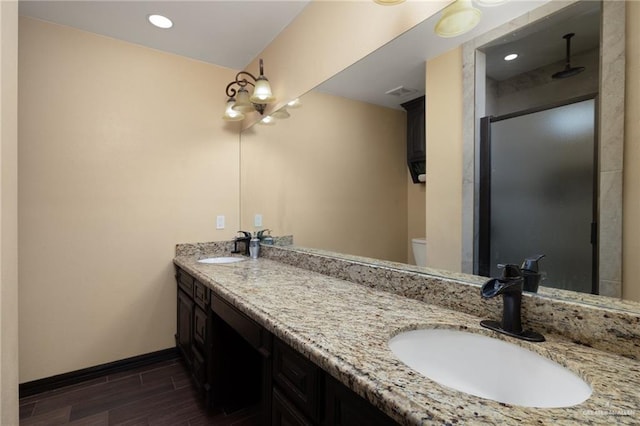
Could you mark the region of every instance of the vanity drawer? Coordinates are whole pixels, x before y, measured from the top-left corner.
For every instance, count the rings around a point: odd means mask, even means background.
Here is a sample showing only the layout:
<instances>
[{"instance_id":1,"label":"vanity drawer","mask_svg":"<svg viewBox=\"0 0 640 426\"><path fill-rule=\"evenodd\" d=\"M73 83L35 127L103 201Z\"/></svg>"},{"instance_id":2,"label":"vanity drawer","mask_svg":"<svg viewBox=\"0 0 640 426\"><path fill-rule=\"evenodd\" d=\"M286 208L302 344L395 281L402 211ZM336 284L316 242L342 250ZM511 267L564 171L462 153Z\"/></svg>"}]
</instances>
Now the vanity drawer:
<instances>
[{"instance_id":1,"label":"vanity drawer","mask_svg":"<svg viewBox=\"0 0 640 426\"><path fill-rule=\"evenodd\" d=\"M276 389L273 389L271 424L273 426L311 426L314 424L305 418L305 416L299 411L298 411L294 405Z\"/></svg>"},{"instance_id":2,"label":"vanity drawer","mask_svg":"<svg viewBox=\"0 0 640 426\"><path fill-rule=\"evenodd\" d=\"M177 274L176 278L179 286L189 297L193 297L194 280L191 276L181 269L177 268Z\"/></svg>"},{"instance_id":3,"label":"vanity drawer","mask_svg":"<svg viewBox=\"0 0 640 426\"><path fill-rule=\"evenodd\" d=\"M196 280L193 280L193 298L196 304L197 304L204 309L206 309L209 303L210 295L210 291L208 287Z\"/></svg>"},{"instance_id":4,"label":"vanity drawer","mask_svg":"<svg viewBox=\"0 0 640 426\"><path fill-rule=\"evenodd\" d=\"M271 353L271 336L269 332L250 318L249 318L216 294L211 294L211 309L222 319L229 325L255 349L264 357L269 357Z\"/></svg>"},{"instance_id":5,"label":"vanity drawer","mask_svg":"<svg viewBox=\"0 0 640 426\"><path fill-rule=\"evenodd\" d=\"M310 361L284 343L279 340L275 339L273 350L273 362L272 366L274 383L279 387L288 400L292 402L304 415L315 421L319 420L321 406L322 370Z\"/></svg>"}]
</instances>

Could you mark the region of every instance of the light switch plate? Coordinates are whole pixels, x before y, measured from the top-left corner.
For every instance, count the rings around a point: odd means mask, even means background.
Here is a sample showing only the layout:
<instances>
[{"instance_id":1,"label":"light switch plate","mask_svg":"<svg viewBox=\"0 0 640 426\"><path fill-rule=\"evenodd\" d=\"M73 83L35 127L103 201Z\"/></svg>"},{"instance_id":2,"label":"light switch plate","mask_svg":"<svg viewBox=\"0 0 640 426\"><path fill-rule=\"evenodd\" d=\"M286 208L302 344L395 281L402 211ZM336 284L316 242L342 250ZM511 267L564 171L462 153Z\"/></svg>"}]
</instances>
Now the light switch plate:
<instances>
[{"instance_id":1,"label":"light switch plate","mask_svg":"<svg viewBox=\"0 0 640 426\"><path fill-rule=\"evenodd\" d=\"M216 229L224 229L225 227L225 216L223 215L218 215L216 218Z\"/></svg>"},{"instance_id":2,"label":"light switch plate","mask_svg":"<svg viewBox=\"0 0 640 426\"><path fill-rule=\"evenodd\" d=\"M263 219L261 214L255 214L254 219L254 226L257 227L262 227L263 225Z\"/></svg>"}]
</instances>

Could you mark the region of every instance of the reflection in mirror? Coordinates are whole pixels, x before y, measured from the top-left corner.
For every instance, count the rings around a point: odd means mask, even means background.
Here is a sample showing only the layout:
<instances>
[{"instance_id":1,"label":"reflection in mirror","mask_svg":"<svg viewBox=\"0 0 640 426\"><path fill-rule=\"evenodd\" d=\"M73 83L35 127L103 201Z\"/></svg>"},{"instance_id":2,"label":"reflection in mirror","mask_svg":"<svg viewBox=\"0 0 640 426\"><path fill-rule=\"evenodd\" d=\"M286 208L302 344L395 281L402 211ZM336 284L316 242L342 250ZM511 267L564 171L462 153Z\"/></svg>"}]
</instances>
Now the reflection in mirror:
<instances>
[{"instance_id":1,"label":"reflection in mirror","mask_svg":"<svg viewBox=\"0 0 640 426\"><path fill-rule=\"evenodd\" d=\"M253 229L255 214L262 214L264 227L271 229L276 235L294 235L295 244L372 257L406 262L406 209L397 207L407 205L407 172L404 157L405 117L403 112L314 91L303 96L302 107L289 112L290 118L276 121L274 126L255 125L242 133L242 224L247 229ZM389 202L380 204L381 198Z\"/></svg>"},{"instance_id":2,"label":"reflection in mirror","mask_svg":"<svg viewBox=\"0 0 640 426\"><path fill-rule=\"evenodd\" d=\"M487 8L483 19L475 30L455 39L444 39L436 36L432 30L440 16L433 17L347 69L304 96L302 109L289 111L291 118L277 121L275 126L254 126L241 134L242 197L241 220L244 229L254 230L254 215L261 214L265 225L279 235L292 234L297 245L406 263L414 263L410 240L425 235L425 185L411 182L407 167L406 140L406 113L400 105L424 94L426 61L489 29L523 13L535 6L534 2L513 2L499 8Z\"/></svg>"},{"instance_id":3,"label":"reflection in mirror","mask_svg":"<svg viewBox=\"0 0 640 426\"><path fill-rule=\"evenodd\" d=\"M509 14L493 21L491 26L480 27L465 39L450 40L440 39L427 49L423 44L409 50L409 56L419 56L418 65L407 59L395 60L385 49L399 48L403 37L415 43L426 38L425 34L432 32L437 16L427 21L304 96L301 100L303 108L289 111L290 119L277 120L274 126L254 126L241 133L241 222L245 230L262 229L254 226L255 215L262 215L264 228L271 229L275 235L293 235L295 245L410 264L415 264L410 239L425 236L425 185L412 183L406 163L406 113L399 105L424 93L425 61L461 44L470 39L539 6L541 2L509 2ZM415 77L407 84L387 81L388 73L382 72L383 87L370 94L365 88L376 87L373 83L383 66L402 64L419 69L417 73L399 70L394 71L398 77L404 72ZM636 303L618 302L596 296L575 294L574 299L589 303L604 303L637 310ZM571 292L541 287L540 297L572 298ZM384 93L401 86L409 91L407 97L391 97ZM377 54L385 58L378 68L371 62ZM582 53L576 37L575 64ZM484 9L485 18L491 19L491 10ZM545 65L558 62L555 57ZM423 269L427 273L438 273L432 270ZM528 10L514 10L526 6ZM468 279L477 283L477 277Z\"/></svg>"},{"instance_id":4,"label":"reflection in mirror","mask_svg":"<svg viewBox=\"0 0 640 426\"><path fill-rule=\"evenodd\" d=\"M481 124L479 168L479 241L474 271L484 276L500 276L499 264L518 263L538 252L547 256L542 262L545 286L598 294L596 225L597 221L597 166L598 158L596 98L599 88L600 2L578 2L548 17L544 22L528 26L491 42L479 49L484 54L485 69L476 71L486 82L484 90L485 109ZM573 57L569 57L569 39L573 39Z\"/></svg>"}]
</instances>

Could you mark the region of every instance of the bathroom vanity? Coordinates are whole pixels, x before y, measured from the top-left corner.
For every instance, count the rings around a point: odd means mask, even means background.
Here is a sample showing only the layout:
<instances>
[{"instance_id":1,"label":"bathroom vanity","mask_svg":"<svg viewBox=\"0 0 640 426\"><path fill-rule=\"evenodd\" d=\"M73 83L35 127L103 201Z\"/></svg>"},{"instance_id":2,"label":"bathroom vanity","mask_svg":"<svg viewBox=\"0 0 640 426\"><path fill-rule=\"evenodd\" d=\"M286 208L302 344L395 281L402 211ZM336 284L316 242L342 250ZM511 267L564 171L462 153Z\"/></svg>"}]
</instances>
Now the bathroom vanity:
<instances>
[{"instance_id":1,"label":"bathroom vanity","mask_svg":"<svg viewBox=\"0 0 640 426\"><path fill-rule=\"evenodd\" d=\"M391 425L397 423L333 378L325 371L235 307L218 292L215 284L209 287L178 266L176 275L178 286L177 325L176 344L192 374L193 382L208 406L226 408L260 404L263 410L263 424L288 425L320 424L327 419L332 419L329 424L342 424Z\"/></svg>"},{"instance_id":2,"label":"bathroom vanity","mask_svg":"<svg viewBox=\"0 0 640 426\"><path fill-rule=\"evenodd\" d=\"M264 424L483 424L636 424L640 414L640 365L637 341L617 346L614 341L598 349L580 343L580 331L575 335L561 333L550 319L544 328L536 327L546 319L527 323L545 334L546 341L541 343L518 341L483 328L478 323L485 317L499 318L499 304L480 300L479 285L464 283L369 260L342 259L321 254L276 247L263 247L262 258L224 264L202 264L197 259L230 254L228 243L178 245L175 259L178 287L178 325L176 342L193 374L196 385L211 405L260 404L264 414ZM533 408L506 404L474 396L445 387L417 373L394 356L388 345L389 340L400 332L423 328L447 328L466 331L508 341L553 360L586 380L592 388L592 395L584 403L564 408ZM559 315L581 316L581 321L603 315L617 317L614 312L569 304ZM619 321L618 334L625 330L622 321L630 322L631 331L638 329L637 318L631 313ZM525 298L525 312L535 311L531 301ZM471 305L479 306L478 316L468 312ZM459 299L473 294L474 300L465 301Z\"/></svg>"}]
</instances>

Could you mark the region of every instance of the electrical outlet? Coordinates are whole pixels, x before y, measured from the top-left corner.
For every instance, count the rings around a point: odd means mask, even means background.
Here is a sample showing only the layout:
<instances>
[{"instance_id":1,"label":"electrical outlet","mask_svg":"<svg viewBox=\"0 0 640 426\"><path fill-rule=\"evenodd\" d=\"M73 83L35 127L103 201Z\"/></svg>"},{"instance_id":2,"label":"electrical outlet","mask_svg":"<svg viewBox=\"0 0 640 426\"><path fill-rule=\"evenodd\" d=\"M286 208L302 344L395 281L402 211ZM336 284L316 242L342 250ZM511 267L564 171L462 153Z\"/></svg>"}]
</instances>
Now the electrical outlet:
<instances>
[{"instance_id":1,"label":"electrical outlet","mask_svg":"<svg viewBox=\"0 0 640 426\"><path fill-rule=\"evenodd\" d=\"M216 229L220 230L225 228L225 216L223 215L218 215L216 218Z\"/></svg>"},{"instance_id":2,"label":"electrical outlet","mask_svg":"<svg viewBox=\"0 0 640 426\"><path fill-rule=\"evenodd\" d=\"M254 219L254 226L257 227L262 227L263 225L263 218L261 214L255 214Z\"/></svg>"}]
</instances>

